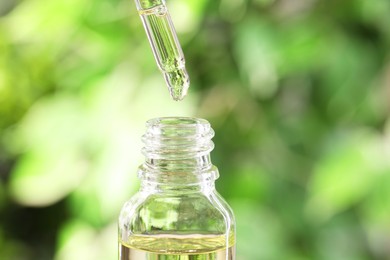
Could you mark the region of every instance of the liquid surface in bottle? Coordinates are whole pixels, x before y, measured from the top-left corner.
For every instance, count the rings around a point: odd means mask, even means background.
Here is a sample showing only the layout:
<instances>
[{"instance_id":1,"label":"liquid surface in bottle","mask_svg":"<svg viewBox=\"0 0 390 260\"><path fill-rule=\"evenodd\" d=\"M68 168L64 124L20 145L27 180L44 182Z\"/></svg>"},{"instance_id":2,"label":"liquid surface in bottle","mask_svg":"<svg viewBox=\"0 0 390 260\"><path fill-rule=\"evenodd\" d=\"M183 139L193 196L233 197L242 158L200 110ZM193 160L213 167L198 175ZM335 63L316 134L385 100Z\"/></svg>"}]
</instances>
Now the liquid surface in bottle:
<instances>
[{"instance_id":1,"label":"liquid surface in bottle","mask_svg":"<svg viewBox=\"0 0 390 260\"><path fill-rule=\"evenodd\" d=\"M145 10L139 10L139 14L143 23L158 66L164 75L164 77L171 95L174 100L182 100L187 93L190 82L188 74L185 67L185 59L172 22L165 3Z\"/></svg>"},{"instance_id":2,"label":"liquid surface in bottle","mask_svg":"<svg viewBox=\"0 0 390 260\"><path fill-rule=\"evenodd\" d=\"M230 247L226 248L226 235L180 235L172 236L160 235L158 236L133 236L128 242L128 244L120 243L119 248L119 259L122 260L234 260L235 253L234 238L233 234L230 237Z\"/></svg>"}]
</instances>

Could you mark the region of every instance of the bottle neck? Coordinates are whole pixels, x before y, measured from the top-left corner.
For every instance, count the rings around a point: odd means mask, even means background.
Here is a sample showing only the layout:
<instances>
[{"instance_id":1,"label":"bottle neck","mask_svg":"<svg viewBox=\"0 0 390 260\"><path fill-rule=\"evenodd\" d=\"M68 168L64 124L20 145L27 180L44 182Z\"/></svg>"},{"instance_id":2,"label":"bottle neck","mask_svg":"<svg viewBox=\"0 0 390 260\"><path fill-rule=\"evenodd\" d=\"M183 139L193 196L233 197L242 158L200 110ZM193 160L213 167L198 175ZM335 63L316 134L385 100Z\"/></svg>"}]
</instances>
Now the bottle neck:
<instances>
[{"instance_id":1,"label":"bottle neck","mask_svg":"<svg viewBox=\"0 0 390 260\"><path fill-rule=\"evenodd\" d=\"M184 193L201 192L208 193L214 191L215 187L215 181L219 175L217 168L213 166L209 170L201 172L181 171L177 171L173 172L169 171L165 172L149 170L151 169L144 164L139 167L138 176L141 180L141 191L152 192L177 192Z\"/></svg>"},{"instance_id":2,"label":"bottle neck","mask_svg":"<svg viewBox=\"0 0 390 260\"><path fill-rule=\"evenodd\" d=\"M195 174L206 171L210 170L212 167L211 159L209 153L201 156L188 158L175 159L153 158L145 158L144 166L153 171L164 173L169 172L186 172L189 174Z\"/></svg>"},{"instance_id":3,"label":"bottle neck","mask_svg":"<svg viewBox=\"0 0 390 260\"><path fill-rule=\"evenodd\" d=\"M214 181L219 177L217 168L212 165L210 157L210 152L214 146L211 140L214 133L207 121L201 119L191 118L158 118L147 121L147 130L143 138L145 145L142 151L145 156L145 163L139 167L138 175L142 182L142 187L149 188L156 187L160 189L205 189L214 188Z\"/></svg>"}]
</instances>

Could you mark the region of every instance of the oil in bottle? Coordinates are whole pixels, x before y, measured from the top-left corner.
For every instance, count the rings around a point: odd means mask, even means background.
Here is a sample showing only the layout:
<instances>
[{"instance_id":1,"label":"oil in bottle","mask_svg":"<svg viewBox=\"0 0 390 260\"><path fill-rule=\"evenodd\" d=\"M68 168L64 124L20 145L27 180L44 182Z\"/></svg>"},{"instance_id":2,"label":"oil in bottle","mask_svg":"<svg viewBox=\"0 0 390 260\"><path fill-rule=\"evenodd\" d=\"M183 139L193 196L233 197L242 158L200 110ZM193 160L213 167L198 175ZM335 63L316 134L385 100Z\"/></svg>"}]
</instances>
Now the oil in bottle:
<instances>
[{"instance_id":1,"label":"oil in bottle","mask_svg":"<svg viewBox=\"0 0 390 260\"><path fill-rule=\"evenodd\" d=\"M139 260L143 259L164 260L234 260L235 251L235 247L231 246L227 248L225 246L226 237L222 235L185 235L157 236L135 236L130 240L131 245L121 243L119 250L121 260ZM234 245L234 241L232 241L228 244ZM233 235L230 239L234 240Z\"/></svg>"}]
</instances>

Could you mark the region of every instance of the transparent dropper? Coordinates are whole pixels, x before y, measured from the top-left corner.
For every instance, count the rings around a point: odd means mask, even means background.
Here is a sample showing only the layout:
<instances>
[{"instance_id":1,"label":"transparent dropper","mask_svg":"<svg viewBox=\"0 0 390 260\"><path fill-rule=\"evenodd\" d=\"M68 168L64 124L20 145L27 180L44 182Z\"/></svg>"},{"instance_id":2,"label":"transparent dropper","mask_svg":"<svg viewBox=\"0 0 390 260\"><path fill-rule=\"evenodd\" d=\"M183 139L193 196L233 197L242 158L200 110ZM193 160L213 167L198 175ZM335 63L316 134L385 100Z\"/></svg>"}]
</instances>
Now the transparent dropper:
<instances>
[{"instance_id":1,"label":"transparent dropper","mask_svg":"<svg viewBox=\"0 0 390 260\"><path fill-rule=\"evenodd\" d=\"M188 74L185 67L185 59L179 42L170 16L166 5L165 0L135 0L138 11L142 21L157 64L163 74L172 98L177 101L183 99L187 93L190 82Z\"/></svg>"}]
</instances>

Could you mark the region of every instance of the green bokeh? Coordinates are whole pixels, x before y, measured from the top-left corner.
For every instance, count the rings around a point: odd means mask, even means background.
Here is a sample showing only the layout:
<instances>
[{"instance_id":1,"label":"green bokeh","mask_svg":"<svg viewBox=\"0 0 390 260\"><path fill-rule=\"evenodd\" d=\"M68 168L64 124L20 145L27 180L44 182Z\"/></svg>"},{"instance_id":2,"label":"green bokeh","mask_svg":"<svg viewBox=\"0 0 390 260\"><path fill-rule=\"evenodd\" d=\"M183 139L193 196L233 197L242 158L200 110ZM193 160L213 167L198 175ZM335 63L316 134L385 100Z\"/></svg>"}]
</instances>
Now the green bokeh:
<instances>
[{"instance_id":1,"label":"green bokeh","mask_svg":"<svg viewBox=\"0 0 390 260\"><path fill-rule=\"evenodd\" d=\"M142 161L140 140L146 119L163 116L197 116L210 121L216 133L212 160L221 172L216 187L233 207L237 221L237 260L312 260L353 260L390 259L390 47L390 0L209 0L166 0L182 45L191 82L189 94L181 103L170 99L164 80L157 68L133 0L1 0L0 5L0 259L103 259L116 259L117 241L116 219L122 205L137 188L136 168Z\"/></svg>"}]
</instances>

